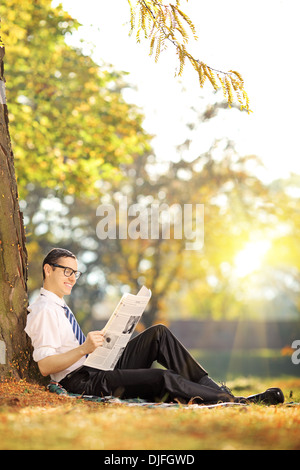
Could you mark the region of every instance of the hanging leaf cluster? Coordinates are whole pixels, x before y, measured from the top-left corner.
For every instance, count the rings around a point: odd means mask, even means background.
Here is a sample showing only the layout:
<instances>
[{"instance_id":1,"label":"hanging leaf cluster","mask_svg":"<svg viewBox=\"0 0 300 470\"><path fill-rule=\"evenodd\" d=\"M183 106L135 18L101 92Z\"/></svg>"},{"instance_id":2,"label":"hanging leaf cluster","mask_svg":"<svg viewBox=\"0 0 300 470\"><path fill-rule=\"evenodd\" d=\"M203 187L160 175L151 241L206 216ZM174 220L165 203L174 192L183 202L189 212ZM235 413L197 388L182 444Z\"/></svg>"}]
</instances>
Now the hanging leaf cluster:
<instances>
[{"instance_id":1,"label":"hanging leaf cluster","mask_svg":"<svg viewBox=\"0 0 300 470\"><path fill-rule=\"evenodd\" d=\"M196 40L198 40L195 27L190 18L181 10L180 5L181 0L175 0L175 4L168 3L164 4L163 1L153 0L128 0L130 6L131 16L131 35L135 30L137 42L140 42L141 32L150 42L150 55L155 55L155 61L158 61L161 53L166 47L168 40L175 46L177 55L179 59L179 69L177 75L181 77L185 65L188 60L198 75L201 89L207 80L212 85L215 90L222 89L229 106L236 100L240 103L241 108L250 112L248 96L244 88L244 82L240 74L236 71L232 70L225 72L214 69L193 56L187 49L188 41L191 36Z\"/></svg>"}]
</instances>

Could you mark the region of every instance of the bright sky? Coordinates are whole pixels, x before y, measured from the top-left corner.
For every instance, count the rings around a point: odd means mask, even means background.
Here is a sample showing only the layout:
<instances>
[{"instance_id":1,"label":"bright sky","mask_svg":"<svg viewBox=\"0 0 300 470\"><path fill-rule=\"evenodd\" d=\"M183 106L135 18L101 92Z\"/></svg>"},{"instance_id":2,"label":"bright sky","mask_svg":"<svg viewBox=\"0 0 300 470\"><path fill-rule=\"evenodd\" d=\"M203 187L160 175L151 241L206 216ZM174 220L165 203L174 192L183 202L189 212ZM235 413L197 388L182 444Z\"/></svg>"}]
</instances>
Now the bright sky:
<instances>
[{"instance_id":1,"label":"bright sky","mask_svg":"<svg viewBox=\"0 0 300 470\"><path fill-rule=\"evenodd\" d=\"M226 136L235 141L241 154L257 154L268 168L262 176L269 178L287 176L291 170L300 174L299 127L300 91L298 80L300 76L299 46L300 42L299 14L300 10L299 0L212 0L208 2L203 0L182 0L181 9L187 13L195 24L199 40L190 46L194 56L214 68L222 70L237 70L243 76L253 114L239 113L229 109L223 112L216 122L201 126L199 138L194 147L195 157L207 150L214 137ZM149 57L149 42L137 44L134 36L129 37L129 8L127 0L62 0L64 9L85 26L68 41L78 45L79 37L96 45L93 56L96 62L104 61L113 64L116 68L130 73L128 80L137 87L137 91L126 94L127 99L138 104L146 116L145 129L157 136L154 142L158 158L163 161L176 157L175 146L185 141L185 125L191 117L190 104L204 103L214 100L213 89L208 84L201 90L194 73L184 72L180 85L174 77L177 60L173 46L169 44L167 52L161 55L157 65L153 57ZM182 85L187 89L187 93L182 93ZM53 5L61 2L54 0Z\"/></svg>"}]
</instances>

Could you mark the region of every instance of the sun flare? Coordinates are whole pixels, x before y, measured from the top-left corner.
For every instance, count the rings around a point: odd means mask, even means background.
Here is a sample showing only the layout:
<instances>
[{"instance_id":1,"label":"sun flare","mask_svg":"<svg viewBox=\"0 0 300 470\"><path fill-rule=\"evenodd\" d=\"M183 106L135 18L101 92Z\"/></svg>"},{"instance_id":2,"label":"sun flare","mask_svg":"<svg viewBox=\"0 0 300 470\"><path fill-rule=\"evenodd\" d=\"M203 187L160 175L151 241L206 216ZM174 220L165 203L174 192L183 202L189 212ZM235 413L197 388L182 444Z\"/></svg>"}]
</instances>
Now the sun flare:
<instances>
[{"instance_id":1,"label":"sun flare","mask_svg":"<svg viewBox=\"0 0 300 470\"><path fill-rule=\"evenodd\" d=\"M245 248L240 251L236 256L234 261L235 273L238 277L243 277L257 270L262 266L265 256L269 250L271 246L271 242L268 240L262 240L260 241L250 242L246 244Z\"/></svg>"}]
</instances>

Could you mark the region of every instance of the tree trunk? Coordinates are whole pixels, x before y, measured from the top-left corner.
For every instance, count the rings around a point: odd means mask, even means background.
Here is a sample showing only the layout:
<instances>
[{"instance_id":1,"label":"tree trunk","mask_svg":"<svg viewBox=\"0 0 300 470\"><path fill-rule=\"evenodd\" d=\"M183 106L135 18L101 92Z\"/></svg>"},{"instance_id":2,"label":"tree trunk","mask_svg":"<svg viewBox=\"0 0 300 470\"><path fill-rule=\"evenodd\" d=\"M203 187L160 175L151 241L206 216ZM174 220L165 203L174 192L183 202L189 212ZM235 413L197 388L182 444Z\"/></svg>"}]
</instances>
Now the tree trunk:
<instances>
[{"instance_id":1,"label":"tree trunk","mask_svg":"<svg viewBox=\"0 0 300 470\"><path fill-rule=\"evenodd\" d=\"M25 235L22 214L19 207L17 186L14 168L14 158L11 145L8 122L8 112L5 97L5 86L3 61L5 50L0 41L0 379L8 376L21 377L29 377L29 364L31 360L31 350L30 343L24 331L26 321L28 300L27 293L27 251L25 245Z\"/></svg>"}]
</instances>

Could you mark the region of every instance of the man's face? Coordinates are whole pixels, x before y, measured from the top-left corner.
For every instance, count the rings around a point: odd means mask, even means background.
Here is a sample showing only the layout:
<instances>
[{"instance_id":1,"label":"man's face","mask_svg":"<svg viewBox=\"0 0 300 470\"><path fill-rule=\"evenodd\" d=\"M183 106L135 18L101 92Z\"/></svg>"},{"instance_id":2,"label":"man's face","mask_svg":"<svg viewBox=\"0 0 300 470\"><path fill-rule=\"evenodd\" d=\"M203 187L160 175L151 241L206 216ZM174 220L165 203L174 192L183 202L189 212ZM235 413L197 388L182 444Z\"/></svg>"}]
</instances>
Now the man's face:
<instances>
[{"instance_id":1,"label":"man's face","mask_svg":"<svg viewBox=\"0 0 300 470\"><path fill-rule=\"evenodd\" d=\"M57 295L62 298L65 295L70 295L72 289L76 282L75 274L74 273L69 277L65 276L63 268L58 267L54 267L48 264L44 265L45 278L44 285L45 289L49 290ZM60 257L55 264L65 267L73 269L74 271L78 270L77 264L77 260L73 258L67 257Z\"/></svg>"}]
</instances>

